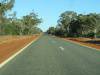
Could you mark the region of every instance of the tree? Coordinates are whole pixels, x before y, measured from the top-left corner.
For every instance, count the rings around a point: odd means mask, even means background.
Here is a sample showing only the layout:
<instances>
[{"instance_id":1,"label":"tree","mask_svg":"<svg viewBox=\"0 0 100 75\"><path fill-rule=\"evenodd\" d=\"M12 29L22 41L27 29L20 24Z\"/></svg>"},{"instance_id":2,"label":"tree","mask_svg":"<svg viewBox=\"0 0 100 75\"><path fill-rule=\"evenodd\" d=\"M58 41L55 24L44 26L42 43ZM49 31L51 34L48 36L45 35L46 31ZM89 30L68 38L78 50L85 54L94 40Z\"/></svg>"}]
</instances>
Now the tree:
<instances>
[{"instance_id":1,"label":"tree","mask_svg":"<svg viewBox=\"0 0 100 75\"><path fill-rule=\"evenodd\" d=\"M32 34L38 34L42 33L42 30L40 28L36 27L34 27L33 30Z\"/></svg>"},{"instance_id":2,"label":"tree","mask_svg":"<svg viewBox=\"0 0 100 75\"><path fill-rule=\"evenodd\" d=\"M24 34L32 34L34 29L34 27L35 27L40 23L42 22L41 19L38 18L38 15L33 12L28 15L24 16L23 17L22 19L23 25L24 28L25 26L24 30Z\"/></svg>"},{"instance_id":3,"label":"tree","mask_svg":"<svg viewBox=\"0 0 100 75\"><path fill-rule=\"evenodd\" d=\"M96 35L99 35L100 29L100 14L93 13L85 14L87 15L82 14L78 14L75 12L71 11L67 11L65 12L60 15L60 20L59 18L58 23L55 29L55 31L54 31L51 29L49 27L49 31L52 30L55 35L59 36L63 36L66 37L64 36L73 37L95 37L96 39Z\"/></svg>"},{"instance_id":4,"label":"tree","mask_svg":"<svg viewBox=\"0 0 100 75\"><path fill-rule=\"evenodd\" d=\"M47 32L49 34L50 34L54 35L55 33L55 28L54 27L50 27Z\"/></svg>"},{"instance_id":5,"label":"tree","mask_svg":"<svg viewBox=\"0 0 100 75\"><path fill-rule=\"evenodd\" d=\"M60 26L61 30L64 30L62 31L66 34L63 35L69 35L70 22L75 19L76 19L77 15L77 13L73 11L66 11L60 15L60 19L58 21L58 25Z\"/></svg>"},{"instance_id":6,"label":"tree","mask_svg":"<svg viewBox=\"0 0 100 75\"><path fill-rule=\"evenodd\" d=\"M92 21L94 25L94 29L93 30L95 35L94 36L95 39L97 36L96 34L99 32L100 26L100 14L92 13L90 13L90 15L93 19L93 21Z\"/></svg>"},{"instance_id":7,"label":"tree","mask_svg":"<svg viewBox=\"0 0 100 75\"><path fill-rule=\"evenodd\" d=\"M1 0L0 3L0 34L2 34L3 27L2 29L2 27L5 20L5 15L7 11L12 9L14 4L15 0Z\"/></svg>"}]
</instances>

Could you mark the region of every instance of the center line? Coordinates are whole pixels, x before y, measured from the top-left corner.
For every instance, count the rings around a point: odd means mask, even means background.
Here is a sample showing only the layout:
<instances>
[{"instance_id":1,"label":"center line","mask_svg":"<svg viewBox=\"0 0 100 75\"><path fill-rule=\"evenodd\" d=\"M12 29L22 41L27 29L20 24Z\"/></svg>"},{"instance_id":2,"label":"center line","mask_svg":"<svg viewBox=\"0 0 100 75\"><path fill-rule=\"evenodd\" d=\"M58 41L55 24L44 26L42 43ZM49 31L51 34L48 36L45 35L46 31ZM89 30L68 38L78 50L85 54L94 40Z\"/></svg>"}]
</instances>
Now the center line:
<instances>
[{"instance_id":1,"label":"center line","mask_svg":"<svg viewBox=\"0 0 100 75\"><path fill-rule=\"evenodd\" d=\"M64 49L61 45L59 48L63 51L64 51Z\"/></svg>"}]
</instances>

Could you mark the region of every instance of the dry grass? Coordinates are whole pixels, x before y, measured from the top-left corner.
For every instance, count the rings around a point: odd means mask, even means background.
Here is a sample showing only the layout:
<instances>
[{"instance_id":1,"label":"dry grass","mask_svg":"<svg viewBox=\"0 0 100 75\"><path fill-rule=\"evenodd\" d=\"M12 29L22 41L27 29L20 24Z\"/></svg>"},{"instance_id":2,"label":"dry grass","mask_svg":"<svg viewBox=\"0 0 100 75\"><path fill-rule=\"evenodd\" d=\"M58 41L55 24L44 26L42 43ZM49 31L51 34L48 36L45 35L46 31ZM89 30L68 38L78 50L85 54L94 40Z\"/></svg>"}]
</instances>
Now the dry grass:
<instances>
[{"instance_id":1,"label":"dry grass","mask_svg":"<svg viewBox=\"0 0 100 75\"><path fill-rule=\"evenodd\" d=\"M4 61L5 60L18 51L22 48L27 44L38 37L38 35L33 35L35 36L0 36L0 63Z\"/></svg>"}]
</instances>

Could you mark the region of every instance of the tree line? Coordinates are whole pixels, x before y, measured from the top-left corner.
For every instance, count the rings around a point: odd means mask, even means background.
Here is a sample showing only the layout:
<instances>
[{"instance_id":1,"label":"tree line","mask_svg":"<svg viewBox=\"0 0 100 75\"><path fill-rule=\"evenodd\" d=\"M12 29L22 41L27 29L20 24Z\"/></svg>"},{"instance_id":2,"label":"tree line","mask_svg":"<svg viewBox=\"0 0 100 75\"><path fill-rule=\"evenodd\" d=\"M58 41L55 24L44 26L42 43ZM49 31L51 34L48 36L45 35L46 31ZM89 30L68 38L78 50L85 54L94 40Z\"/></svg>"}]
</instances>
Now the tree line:
<instances>
[{"instance_id":1,"label":"tree line","mask_svg":"<svg viewBox=\"0 0 100 75\"><path fill-rule=\"evenodd\" d=\"M50 27L47 31L48 34L50 34L63 37L90 37L95 38L100 36L100 13L96 14L98 13L81 14L77 14L76 12L72 11L67 11L63 12L60 16L59 20L57 22L57 26L55 27Z\"/></svg>"},{"instance_id":2,"label":"tree line","mask_svg":"<svg viewBox=\"0 0 100 75\"><path fill-rule=\"evenodd\" d=\"M0 35L29 35L42 32L42 30L41 29L37 27L42 21L42 19L37 17L39 16L33 11L26 15L21 17L22 18L17 18L16 16L16 12L14 12L11 14L7 13L10 11L11 11L14 6L15 0L1 0L0 3Z\"/></svg>"}]
</instances>

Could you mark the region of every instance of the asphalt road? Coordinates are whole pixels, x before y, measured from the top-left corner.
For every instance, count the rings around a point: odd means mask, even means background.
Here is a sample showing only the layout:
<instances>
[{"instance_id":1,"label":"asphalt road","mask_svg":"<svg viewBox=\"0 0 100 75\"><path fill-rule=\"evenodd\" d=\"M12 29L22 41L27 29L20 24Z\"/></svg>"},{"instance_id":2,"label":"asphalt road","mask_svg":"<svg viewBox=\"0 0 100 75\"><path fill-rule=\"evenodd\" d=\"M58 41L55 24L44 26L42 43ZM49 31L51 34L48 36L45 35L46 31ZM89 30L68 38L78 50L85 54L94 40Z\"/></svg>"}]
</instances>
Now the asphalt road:
<instances>
[{"instance_id":1,"label":"asphalt road","mask_svg":"<svg viewBox=\"0 0 100 75\"><path fill-rule=\"evenodd\" d=\"M3 67L0 70L0 75L100 75L100 51L98 51L84 47L68 42L57 38L46 35L44 35L40 37L40 39L31 45L24 51L15 58L8 63Z\"/></svg>"}]
</instances>

